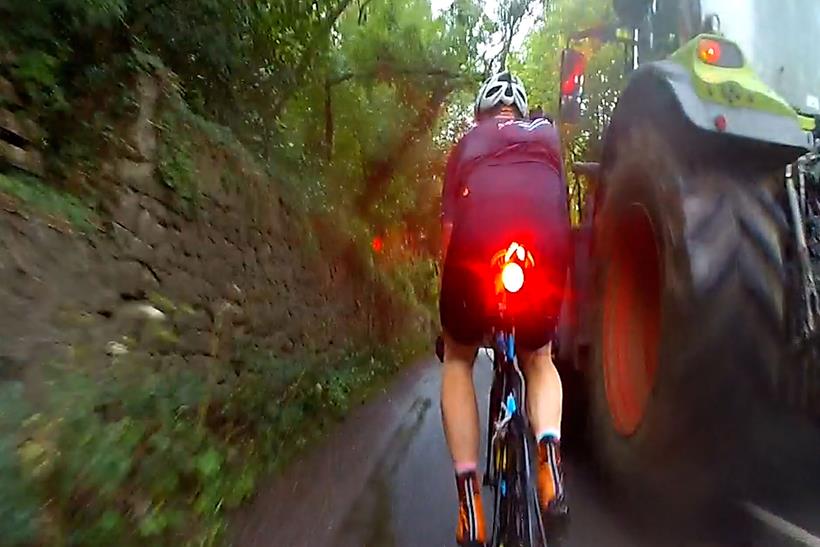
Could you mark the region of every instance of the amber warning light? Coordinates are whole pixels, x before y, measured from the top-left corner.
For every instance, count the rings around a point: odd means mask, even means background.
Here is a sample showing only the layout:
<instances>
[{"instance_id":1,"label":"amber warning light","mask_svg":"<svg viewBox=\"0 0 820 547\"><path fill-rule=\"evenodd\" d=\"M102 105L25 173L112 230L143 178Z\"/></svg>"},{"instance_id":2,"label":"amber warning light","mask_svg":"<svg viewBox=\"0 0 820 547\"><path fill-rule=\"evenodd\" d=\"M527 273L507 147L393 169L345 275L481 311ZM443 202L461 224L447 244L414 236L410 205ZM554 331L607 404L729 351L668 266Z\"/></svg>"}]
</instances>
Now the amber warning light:
<instances>
[{"instance_id":1,"label":"amber warning light","mask_svg":"<svg viewBox=\"0 0 820 547\"><path fill-rule=\"evenodd\" d=\"M713 65L718 65L721 59L722 51L720 42L710 39L704 39L699 42L698 52L699 58L705 63Z\"/></svg>"},{"instance_id":2,"label":"amber warning light","mask_svg":"<svg viewBox=\"0 0 820 547\"><path fill-rule=\"evenodd\" d=\"M738 46L731 42L724 40L720 40L713 38L703 38L698 42L697 53L698 59L706 64L723 68L742 68L744 65L744 58L742 52Z\"/></svg>"}]
</instances>

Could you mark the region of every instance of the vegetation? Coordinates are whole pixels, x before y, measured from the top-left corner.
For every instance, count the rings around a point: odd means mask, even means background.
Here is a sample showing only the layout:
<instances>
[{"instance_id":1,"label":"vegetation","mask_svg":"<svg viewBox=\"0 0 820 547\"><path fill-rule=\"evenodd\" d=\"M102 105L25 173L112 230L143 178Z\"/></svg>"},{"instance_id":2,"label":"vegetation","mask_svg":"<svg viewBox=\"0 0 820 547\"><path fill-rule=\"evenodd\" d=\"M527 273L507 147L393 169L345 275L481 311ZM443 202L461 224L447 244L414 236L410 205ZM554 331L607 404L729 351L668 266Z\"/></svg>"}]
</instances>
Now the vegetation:
<instances>
[{"instance_id":1,"label":"vegetation","mask_svg":"<svg viewBox=\"0 0 820 547\"><path fill-rule=\"evenodd\" d=\"M34 412L27 403L19 383L0 383L0 486L5 494L0 499L0 536L3 544L92 545L136 545L148 541L153 545L215 544L225 531L225 513L252 494L259 477L282 466L299 451L413 355L414 340L390 351L352 350L310 361L282 361L265 354L251 353L238 360L233 370L226 370L216 391L196 370L134 353L114 356L110 367L100 370L81 361L53 364L48 370L48 399Z\"/></svg>"},{"instance_id":2,"label":"vegetation","mask_svg":"<svg viewBox=\"0 0 820 547\"><path fill-rule=\"evenodd\" d=\"M82 232L89 232L95 228L95 214L91 205L72 195L54 188L33 177L24 175L5 175L0 172L0 192L14 199L22 210L34 212L61 223L67 222L69 226Z\"/></svg>"},{"instance_id":3,"label":"vegetation","mask_svg":"<svg viewBox=\"0 0 820 547\"><path fill-rule=\"evenodd\" d=\"M156 121L160 132L157 173L163 185L176 192L188 210L196 212L198 191L192 174L196 149L189 136L192 128L264 167L319 240L339 242L328 247L351 255L364 276L420 314L436 307L439 193L446 153L469 126L475 88L489 72L507 65L522 74L536 104L556 103L559 54L569 33L609 16L607 0L502 0L495 14L485 14L481 0L454 0L442 13L434 12L429 0L295 0L281 1L35 0L0 3L0 71L20 91L27 111L45 130L46 181L0 175L0 191L45 214L67 218L74 226L91 226L94 218L86 204L105 188L95 165L123 151L122 129L138 110L133 84L141 73L155 75L168 85L171 102ZM419 340L408 340L384 350L349 347L337 354L284 361L251 352L225 365L218 382L197 369L146 356L137 350L113 356L109 367L90 367L77 351L73 360L49 365L44 392L34 401L17 382L0 383L0 544L109 545L216 544L223 535L226 511L251 495L259 476L283 465L290 456L404 362ZM567 136L572 160L583 156L599 136L612 102L612 95L592 93L603 101L586 107L598 117ZM592 65L587 86L617 87L616 52L608 52ZM520 51L511 44L524 21L539 20ZM573 184L576 200L583 189Z\"/></svg>"}]
</instances>

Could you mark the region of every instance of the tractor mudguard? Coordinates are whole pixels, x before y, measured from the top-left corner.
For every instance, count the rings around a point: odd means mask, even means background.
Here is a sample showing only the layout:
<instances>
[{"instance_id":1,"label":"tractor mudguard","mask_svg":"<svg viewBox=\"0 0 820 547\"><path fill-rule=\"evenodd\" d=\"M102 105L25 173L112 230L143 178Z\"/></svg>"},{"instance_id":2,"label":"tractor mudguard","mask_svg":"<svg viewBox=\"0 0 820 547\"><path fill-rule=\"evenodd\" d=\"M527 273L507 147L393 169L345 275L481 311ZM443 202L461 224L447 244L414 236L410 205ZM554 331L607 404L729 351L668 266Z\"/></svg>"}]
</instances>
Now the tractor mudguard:
<instances>
[{"instance_id":1,"label":"tractor mudguard","mask_svg":"<svg viewBox=\"0 0 820 547\"><path fill-rule=\"evenodd\" d=\"M795 159L810 150L812 145L811 133L803 129L797 116L788 116L742 106L733 106L704 100L697 94L691 73L684 67L673 61L667 60L645 64L636 71L624 93L630 93L630 88L641 89L651 80L654 85L658 80L666 84L677 100L681 112L689 121L702 130L717 134L722 134L785 147L793 150ZM740 93L743 88L735 82L724 84L727 88L736 86Z\"/></svg>"},{"instance_id":2,"label":"tractor mudguard","mask_svg":"<svg viewBox=\"0 0 820 547\"><path fill-rule=\"evenodd\" d=\"M725 67L710 65L700 59L697 52L698 42L702 39L719 40L723 43L732 44L724 38L703 34L691 41L666 60L644 64L634 73L624 93L639 93L656 88L658 83L663 83L673 94L683 115L698 128L711 133L736 137L786 148L785 153L792 153L795 159L812 148L813 139L802 119L786 102L760 80L744 59L741 66Z\"/></svg>"}]
</instances>

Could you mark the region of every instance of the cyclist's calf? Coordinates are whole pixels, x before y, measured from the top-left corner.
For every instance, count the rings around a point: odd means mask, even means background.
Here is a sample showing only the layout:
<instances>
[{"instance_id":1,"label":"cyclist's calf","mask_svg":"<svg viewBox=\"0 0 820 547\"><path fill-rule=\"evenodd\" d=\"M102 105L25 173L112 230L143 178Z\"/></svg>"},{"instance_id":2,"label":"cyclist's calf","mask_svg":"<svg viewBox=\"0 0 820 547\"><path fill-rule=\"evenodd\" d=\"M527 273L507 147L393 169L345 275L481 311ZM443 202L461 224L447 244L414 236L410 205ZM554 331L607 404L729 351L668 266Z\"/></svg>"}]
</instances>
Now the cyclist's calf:
<instances>
[{"instance_id":1,"label":"cyclist's calf","mask_svg":"<svg viewBox=\"0 0 820 547\"><path fill-rule=\"evenodd\" d=\"M547 345L533 352L520 351L521 357L521 367L526 379L526 396L528 413L534 435L539 440L548 434L559 440L561 427L562 409L562 386L560 377L552 359L551 344Z\"/></svg>"}]
</instances>

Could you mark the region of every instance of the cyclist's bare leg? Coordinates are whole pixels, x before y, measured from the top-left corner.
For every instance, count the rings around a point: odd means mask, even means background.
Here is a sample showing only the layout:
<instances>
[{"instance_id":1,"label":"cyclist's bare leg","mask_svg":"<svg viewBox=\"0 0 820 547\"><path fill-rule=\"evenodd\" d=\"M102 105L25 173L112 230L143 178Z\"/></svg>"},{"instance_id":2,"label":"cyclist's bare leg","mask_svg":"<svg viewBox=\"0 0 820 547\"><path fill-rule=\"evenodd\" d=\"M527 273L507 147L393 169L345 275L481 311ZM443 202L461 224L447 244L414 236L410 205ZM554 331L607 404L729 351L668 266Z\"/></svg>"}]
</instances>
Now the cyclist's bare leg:
<instances>
[{"instance_id":1,"label":"cyclist's bare leg","mask_svg":"<svg viewBox=\"0 0 820 547\"><path fill-rule=\"evenodd\" d=\"M479 421L473 377L473 363L476 352L476 346L458 344L445 333L444 338L445 346L442 376L441 401L442 418L446 439L454 462L457 469L476 465L478 459L479 435Z\"/></svg>"},{"instance_id":2,"label":"cyclist's bare leg","mask_svg":"<svg viewBox=\"0 0 820 547\"><path fill-rule=\"evenodd\" d=\"M526 377L527 397L527 409L533 432L538 440L547 433L559 439L560 435L562 412L562 385L560 377L552 359L551 345L549 344L534 352L521 352L523 371Z\"/></svg>"},{"instance_id":3,"label":"cyclist's bare leg","mask_svg":"<svg viewBox=\"0 0 820 547\"><path fill-rule=\"evenodd\" d=\"M479 437L479 421L473 377L473 363L477 348L472 345L461 345L444 333L444 359L442 375L441 406L445 436L453 459L459 500L459 518L456 535L458 544L465 547L484 547L486 540L486 529L480 493L481 489L476 472L477 468Z\"/></svg>"},{"instance_id":4,"label":"cyclist's bare leg","mask_svg":"<svg viewBox=\"0 0 820 547\"><path fill-rule=\"evenodd\" d=\"M527 353L522 352L521 359L526 380L526 388L527 408L533 432L538 442L538 461L537 484L539 495L539 501L544 512L545 523L550 534L555 538L560 537L565 529L568 511L565 492L560 449L560 433L562 413L562 382L551 357L551 348L549 344L535 352Z\"/></svg>"}]
</instances>

